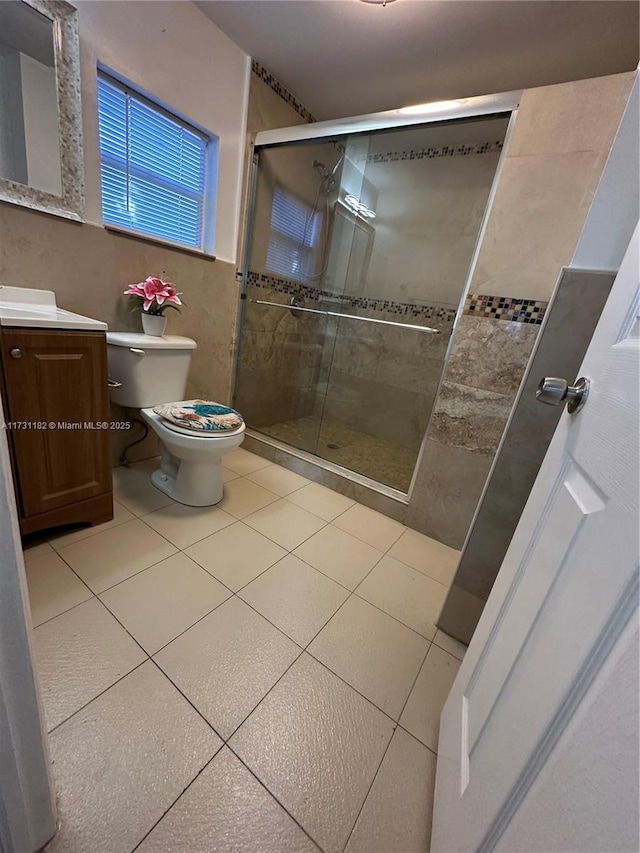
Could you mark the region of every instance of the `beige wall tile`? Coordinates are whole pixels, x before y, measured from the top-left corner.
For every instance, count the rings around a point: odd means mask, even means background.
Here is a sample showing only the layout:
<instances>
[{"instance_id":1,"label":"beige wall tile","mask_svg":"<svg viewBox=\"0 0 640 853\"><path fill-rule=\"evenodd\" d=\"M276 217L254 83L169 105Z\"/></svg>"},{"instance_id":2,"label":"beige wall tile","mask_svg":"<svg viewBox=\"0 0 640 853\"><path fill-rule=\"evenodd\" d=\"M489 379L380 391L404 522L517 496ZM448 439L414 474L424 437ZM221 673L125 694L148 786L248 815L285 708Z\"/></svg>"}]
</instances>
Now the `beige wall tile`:
<instances>
[{"instance_id":1,"label":"beige wall tile","mask_svg":"<svg viewBox=\"0 0 640 853\"><path fill-rule=\"evenodd\" d=\"M405 519L405 524L453 548L461 549L491 466L491 457L456 447L448 446L427 438L420 462Z\"/></svg>"},{"instance_id":2,"label":"beige wall tile","mask_svg":"<svg viewBox=\"0 0 640 853\"><path fill-rule=\"evenodd\" d=\"M59 307L107 322L111 330L140 330L138 315L130 314L123 292L129 284L154 274L171 279L183 293L186 305L181 314L169 311L169 333L195 338L199 346L193 354L187 389L187 396L209 398L225 403L230 403L239 291L234 265L221 261L214 261L139 239L122 236L95 225L74 223L12 205L0 205L0 230L3 250L0 256L0 280L9 285L54 290ZM113 461L117 460L124 446L132 440L129 432L112 433ZM133 453L133 458L144 458L155 453L156 442L153 436ZM121 419L122 411L114 407L114 418Z\"/></svg>"},{"instance_id":3,"label":"beige wall tile","mask_svg":"<svg viewBox=\"0 0 640 853\"><path fill-rule=\"evenodd\" d=\"M450 382L459 383L512 396L517 392L521 379L523 366L527 361L536 340L539 327L519 322L501 321L466 315L460 317L457 325L455 343L446 366L446 379Z\"/></svg>"},{"instance_id":4,"label":"beige wall tile","mask_svg":"<svg viewBox=\"0 0 640 853\"><path fill-rule=\"evenodd\" d=\"M599 152L583 151L506 158L470 288L470 292L506 295L513 297L549 300L561 268L570 263L602 168Z\"/></svg>"},{"instance_id":5,"label":"beige wall tile","mask_svg":"<svg viewBox=\"0 0 640 853\"><path fill-rule=\"evenodd\" d=\"M519 156L537 154L555 154L589 150L595 151L610 147L634 79L634 72L619 74L530 89L523 93L517 118L509 146L509 156Z\"/></svg>"}]
</instances>

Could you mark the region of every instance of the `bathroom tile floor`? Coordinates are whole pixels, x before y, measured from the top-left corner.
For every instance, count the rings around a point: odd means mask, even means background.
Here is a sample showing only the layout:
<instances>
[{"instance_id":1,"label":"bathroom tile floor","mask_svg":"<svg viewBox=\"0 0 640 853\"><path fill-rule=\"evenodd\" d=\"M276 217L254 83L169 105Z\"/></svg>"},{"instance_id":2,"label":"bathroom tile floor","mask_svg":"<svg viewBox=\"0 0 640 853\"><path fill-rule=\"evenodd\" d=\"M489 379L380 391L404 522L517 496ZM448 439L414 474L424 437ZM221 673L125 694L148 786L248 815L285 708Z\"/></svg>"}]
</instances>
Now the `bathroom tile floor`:
<instances>
[{"instance_id":1,"label":"bathroom tile floor","mask_svg":"<svg viewBox=\"0 0 640 853\"><path fill-rule=\"evenodd\" d=\"M53 765L61 830L47 848L50 853L207 853L211 851L415 853L428 851L437 748L438 716L466 649L436 629L434 623L456 565L457 553L371 510L239 448L225 459L226 496L217 508L195 509L173 503L148 483L154 460L114 470L115 519L106 525L63 533L29 546L25 554L34 628L34 648Z\"/></svg>"}]
</instances>

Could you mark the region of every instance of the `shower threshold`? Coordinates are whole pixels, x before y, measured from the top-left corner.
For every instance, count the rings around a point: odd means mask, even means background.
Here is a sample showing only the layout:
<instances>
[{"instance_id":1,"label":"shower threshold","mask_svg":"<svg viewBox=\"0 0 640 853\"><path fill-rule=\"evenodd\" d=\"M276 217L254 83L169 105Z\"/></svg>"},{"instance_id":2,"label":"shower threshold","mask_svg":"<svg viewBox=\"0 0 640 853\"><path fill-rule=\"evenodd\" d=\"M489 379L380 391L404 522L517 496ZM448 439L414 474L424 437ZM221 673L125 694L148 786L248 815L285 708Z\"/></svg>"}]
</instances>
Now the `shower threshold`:
<instances>
[{"instance_id":1,"label":"shower threshold","mask_svg":"<svg viewBox=\"0 0 640 853\"><path fill-rule=\"evenodd\" d=\"M311 480L352 498L395 519L402 521L409 501L407 493L386 485L312 453L299 449L264 432L253 428L246 428L244 447L249 450L306 477Z\"/></svg>"}]
</instances>

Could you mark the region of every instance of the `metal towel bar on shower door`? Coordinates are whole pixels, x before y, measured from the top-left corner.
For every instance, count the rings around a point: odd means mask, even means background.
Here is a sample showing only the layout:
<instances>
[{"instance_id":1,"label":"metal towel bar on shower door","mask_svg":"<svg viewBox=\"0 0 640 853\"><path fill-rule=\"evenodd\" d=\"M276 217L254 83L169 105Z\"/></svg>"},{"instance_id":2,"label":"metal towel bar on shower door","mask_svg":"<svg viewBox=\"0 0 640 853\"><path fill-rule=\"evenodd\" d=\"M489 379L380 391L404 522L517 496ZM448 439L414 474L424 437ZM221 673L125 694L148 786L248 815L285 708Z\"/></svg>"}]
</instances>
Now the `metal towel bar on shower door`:
<instances>
[{"instance_id":1,"label":"metal towel bar on shower door","mask_svg":"<svg viewBox=\"0 0 640 853\"><path fill-rule=\"evenodd\" d=\"M410 324L406 324L392 321L360 316L338 312L308 308L297 305L292 305L260 300L249 300L254 304L276 307L298 312L302 312L335 317L398 327L433 334L440 334L440 330L428 327Z\"/></svg>"}]
</instances>

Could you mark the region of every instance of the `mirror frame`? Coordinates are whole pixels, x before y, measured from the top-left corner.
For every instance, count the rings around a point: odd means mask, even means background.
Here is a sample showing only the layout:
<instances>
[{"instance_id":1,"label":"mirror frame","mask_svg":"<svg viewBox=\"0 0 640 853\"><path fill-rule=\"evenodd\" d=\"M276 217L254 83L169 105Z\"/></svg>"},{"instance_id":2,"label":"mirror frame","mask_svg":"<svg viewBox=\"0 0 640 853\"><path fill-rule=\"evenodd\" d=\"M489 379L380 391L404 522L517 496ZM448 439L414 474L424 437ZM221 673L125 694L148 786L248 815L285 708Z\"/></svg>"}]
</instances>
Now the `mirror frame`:
<instances>
[{"instance_id":1,"label":"mirror frame","mask_svg":"<svg viewBox=\"0 0 640 853\"><path fill-rule=\"evenodd\" d=\"M64 0L21 0L52 21L58 106L61 178L62 192L59 196L16 182L0 177L0 200L70 219L84 221L84 174L78 12L72 5Z\"/></svg>"}]
</instances>

